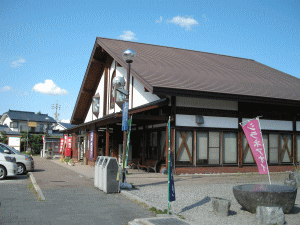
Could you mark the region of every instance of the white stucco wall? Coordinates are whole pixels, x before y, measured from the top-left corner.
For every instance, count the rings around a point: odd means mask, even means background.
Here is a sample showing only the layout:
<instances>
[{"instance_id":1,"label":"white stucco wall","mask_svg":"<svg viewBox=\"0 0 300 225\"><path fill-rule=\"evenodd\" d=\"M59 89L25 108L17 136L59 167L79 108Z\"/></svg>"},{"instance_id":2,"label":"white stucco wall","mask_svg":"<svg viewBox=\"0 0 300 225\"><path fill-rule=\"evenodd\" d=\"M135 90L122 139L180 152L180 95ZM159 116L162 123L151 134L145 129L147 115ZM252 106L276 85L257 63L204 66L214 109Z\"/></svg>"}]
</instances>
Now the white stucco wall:
<instances>
[{"instance_id":1,"label":"white stucco wall","mask_svg":"<svg viewBox=\"0 0 300 225\"><path fill-rule=\"evenodd\" d=\"M182 97L178 96L177 98L176 96L176 106L180 107L184 107L203 108L214 109L229 110L238 111L238 102L236 101L218 100L212 99L196 98L186 97Z\"/></svg>"},{"instance_id":2,"label":"white stucco wall","mask_svg":"<svg viewBox=\"0 0 300 225\"><path fill-rule=\"evenodd\" d=\"M130 97L129 98L129 108L137 107L151 102L154 101L159 100L159 96L149 93L151 92L145 92L144 89L143 85L136 79L134 79L133 89L132 88L132 75L130 78L129 93ZM116 107L112 109L110 108L111 94L111 81L115 67L115 61L113 61L109 70L108 82L107 91L107 114L109 114L122 111L121 110L121 108L117 105L114 106ZM98 92L100 96L100 112L98 118L102 118L103 116L103 112L104 90L104 83L105 71L104 71L96 91L96 95ZM123 76L126 83L127 81L127 69L122 67L117 67L116 74L116 76ZM93 120L98 119L93 115L92 114L92 105L91 105L87 114L85 121L84 120L85 123ZM133 96L133 102L131 97L131 96Z\"/></svg>"},{"instance_id":3,"label":"white stucco wall","mask_svg":"<svg viewBox=\"0 0 300 225\"><path fill-rule=\"evenodd\" d=\"M202 124L198 125L196 122L196 116L194 115L188 115L176 114L176 126L198 127L202 127L219 128L233 128L237 129L238 127L238 118L221 117L203 116L204 120L204 124Z\"/></svg>"},{"instance_id":4,"label":"white stucco wall","mask_svg":"<svg viewBox=\"0 0 300 225\"><path fill-rule=\"evenodd\" d=\"M273 120L259 119L261 129L272 130L292 131L293 131L293 122L291 121L287 121ZM248 118L243 118L242 122L243 121L244 122L251 119Z\"/></svg>"}]
</instances>

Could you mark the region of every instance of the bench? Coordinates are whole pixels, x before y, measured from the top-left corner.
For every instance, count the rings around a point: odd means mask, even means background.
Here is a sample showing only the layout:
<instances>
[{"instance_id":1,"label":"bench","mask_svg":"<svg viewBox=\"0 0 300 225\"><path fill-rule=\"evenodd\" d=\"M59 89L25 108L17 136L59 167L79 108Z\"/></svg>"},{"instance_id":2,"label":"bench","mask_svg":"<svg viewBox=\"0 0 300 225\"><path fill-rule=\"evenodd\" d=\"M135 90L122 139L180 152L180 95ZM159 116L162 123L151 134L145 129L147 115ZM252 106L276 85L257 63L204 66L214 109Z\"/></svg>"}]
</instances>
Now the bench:
<instances>
[{"instance_id":1,"label":"bench","mask_svg":"<svg viewBox=\"0 0 300 225\"><path fill-rule=\"evenodd\" d=\"M149 172L152 170L156 173L157 171L157 165L158 161L157 160L149 159L143 164L138 164L138 169L146 169L148 173Z\"/></svg>"},{"instance_id":2,"label":"bench","mask_svg":"<svg viewBox=\"0 0 300 225\"><path fill-rule=\"evenodd\" d=\"M128 163L128 167L129 165L131 169L137 169L138 168L139 160L138 158L132 158L131 163Z\"/></svg>"}]
</instances>

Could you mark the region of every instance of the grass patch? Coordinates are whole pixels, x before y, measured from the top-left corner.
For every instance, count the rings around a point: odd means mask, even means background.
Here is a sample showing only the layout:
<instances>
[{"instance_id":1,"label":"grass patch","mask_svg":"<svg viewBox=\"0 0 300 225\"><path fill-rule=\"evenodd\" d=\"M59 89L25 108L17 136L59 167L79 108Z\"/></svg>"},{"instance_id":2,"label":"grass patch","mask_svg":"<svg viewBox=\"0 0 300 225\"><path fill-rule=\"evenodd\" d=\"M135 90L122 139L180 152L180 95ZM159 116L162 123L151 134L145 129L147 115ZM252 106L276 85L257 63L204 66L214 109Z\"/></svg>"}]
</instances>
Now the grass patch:
<instances>
[{"instance_id":1,"label":"grass patch","mask_svg":"<svg viewBox=\"0 0 300 225\"><path fill-rule=\"evenodd\" d=\"M156 214L167 214L168 212L168 211L166 208L164 211L160 210L155 207L151 207L150 209L149 207L149 211L154 212ZM171 215L171 212L170 213Z\"/></svg>"},{"instance_id":2,"label":"grass patch","mask_svg":"<svg viewBox=\"0 0 300 225\"><path fill-rule=\"evenodd\" d=\"M185 219L186 218L181 215L177 215L179 218L185 220Z\"/></svg>"}]
</instances>

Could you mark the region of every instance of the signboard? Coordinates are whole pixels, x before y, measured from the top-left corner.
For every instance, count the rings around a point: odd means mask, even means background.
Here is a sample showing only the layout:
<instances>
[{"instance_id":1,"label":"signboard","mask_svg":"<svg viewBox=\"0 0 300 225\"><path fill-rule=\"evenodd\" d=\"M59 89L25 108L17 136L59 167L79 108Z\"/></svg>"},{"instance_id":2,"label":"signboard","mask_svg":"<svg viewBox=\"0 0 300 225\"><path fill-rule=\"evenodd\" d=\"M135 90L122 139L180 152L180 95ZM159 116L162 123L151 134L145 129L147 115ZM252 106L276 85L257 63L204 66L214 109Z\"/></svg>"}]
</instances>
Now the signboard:
<instances>
[{"instance_id":1,"label":"signboard","mask_svg":"<svg viewBox=\"0 0 300 225\"><path fill-rule=\"evenodd\" d=\"M66 139L66 143L65 156L69 156L70 158L71 154L71 144L72 144L71 140L72 142L71 138L73 137L65 137Z\"/></svg>"},{"instance_id":2,"label":"signboard","mask_svg":"<svg viewBox=\"0 0 300 225\"><path fill-rule=\"evenodd\" d=\"M128 103L127 101L123 103L122 119L122 131L127 131L128 127L128 115L129 101Z\"/></svg>"},{"instance_id":3,"label":"signboard","mask_svg":"<svg viewBox=\"0 0 300 225\"><path fill-rule=\"evenodd\" d=\"M268 174L269 172L267 162L265 155L265 152L262 137L259 123L258 119L253 119L248 122L245 126L241 125L245 134L246 137L251 150L255 159L260 174Z\"/></svg>"},{"instance_id":4,"label":"signboard","mask_svg":"<svg viewBox=\"0 0 300 225\"><path fill-rule=\"evenodd\" d=\"M89 144L90 144L89 148L90 154L90 159L93 159L93 154L94 140L94 131L91 131L90 134L90 139Z\"/></svg>"},{"instance_id":5,"label":"signboard","mask_svg":"<svg viewBox=\"0 0 300 225\"><path fill-rule=\"evenodd\" d=\"M64 142L64 138L60 138L60 144L59 149L59 153L62 153Z\"/></svg>"},{"instance_id":6,"label":"signboard","mask_svg":"<svg viewBox=\"0 0 300 225\"><path fill-rule=\"evenodd\" d=\"M37 123L35 122L29 122L28 120L28 127L37 127Z\"/></svg>"},{"instance_id":7,"label":"signboard","mask_svg":"<svg viewBox=\"0 0 300 225\"><path fill-rule=\"evenodd\" d=\"M8 137L8 144L10 147L14 147L16 150L20 151L20 137Z\"/></svg>"}]
</instances>

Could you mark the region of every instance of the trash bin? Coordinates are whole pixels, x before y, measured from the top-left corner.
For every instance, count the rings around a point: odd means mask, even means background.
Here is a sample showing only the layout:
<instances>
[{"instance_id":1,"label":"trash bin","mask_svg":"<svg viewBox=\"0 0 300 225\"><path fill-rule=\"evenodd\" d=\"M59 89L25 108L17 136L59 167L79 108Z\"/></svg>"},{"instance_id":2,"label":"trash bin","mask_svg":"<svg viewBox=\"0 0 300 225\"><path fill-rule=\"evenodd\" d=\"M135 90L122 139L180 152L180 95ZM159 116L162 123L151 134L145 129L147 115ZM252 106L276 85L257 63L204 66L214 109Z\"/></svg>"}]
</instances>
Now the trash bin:
<instances>
[{"instance_id":1,"label":"trash bin","mask_svg":"<svg viewBox=\"0 0 300 225\"><path fill-rule=\"evenodd\" d=\"M118 167L118 163L117 158L113 157L108 157L104 159L103 168L103 175L104 173L103 180L103 191L106 193L119 193L119 182L117 179Z\"/></svg>"},{"instance_id":2,"label":"trash bin","mask_svg":"<svg viewBox=\"0 0 300 225\"><path fill-rule=\"evenodd\" d=\"M99 165L98 167L101 157L103 156L98 156L95 163L94 179L94 187L98 187L99 185Z\"/></svg>"},{"instance_id":3,"label":"trash bin","mask_svg":"<svg viewBox=\"0 0 300 225\"><path fill-rule=\"evenodd\" d=\"M97 187L101 190L103 190L103 178L104 174L103 171L103 167L105 160L108 157L104 156L101 156L100 160L98 164L98 185Z\"/></svg>"}]
</instances>

